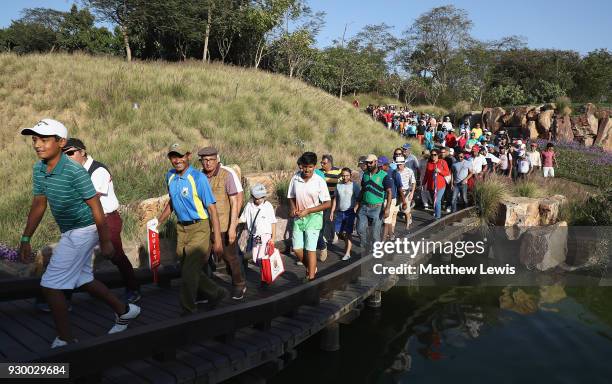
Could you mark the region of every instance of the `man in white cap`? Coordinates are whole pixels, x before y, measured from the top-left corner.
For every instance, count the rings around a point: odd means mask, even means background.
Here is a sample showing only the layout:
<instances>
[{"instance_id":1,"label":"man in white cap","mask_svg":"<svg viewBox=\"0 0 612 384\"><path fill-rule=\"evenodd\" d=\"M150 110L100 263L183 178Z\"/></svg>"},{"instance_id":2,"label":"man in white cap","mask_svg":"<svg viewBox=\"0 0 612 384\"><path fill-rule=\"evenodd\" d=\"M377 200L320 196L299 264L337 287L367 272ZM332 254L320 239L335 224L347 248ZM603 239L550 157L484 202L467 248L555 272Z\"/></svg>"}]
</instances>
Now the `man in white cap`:
<instances>
[{"instance_id":1,"label":"man in white cap","mask_svg":"<svg viewBox=\"0 0 612 384\"><path fill-rule=\"evenodd\" d=\"M81 287L93 296L103 300L115 311L115 324L108 333L124 332L130 320L139 316L140 308L133 304L126 305L120 300L102 283L94 279L91 260L93 248L99 243L102 255L111 259L114 251L101 203L88 173L81 165L70 160L62 151L68 136L67 128L57 120L45 119L38 122L34 127L23 129L20 134L32 136L32 145L37 155L42 160L35 164L33 171L33 199L26 226L20 241L20 257L23 262L29 261L31 253L30 240L42 219L48 204L62 234L59 242L54 250L48 266L41 279L42 290L51 309L58 334L50 347L54 348L63 346L76 341L72 336L68 315L68 306L63 291Z\"/></svg>"}]
</instances>

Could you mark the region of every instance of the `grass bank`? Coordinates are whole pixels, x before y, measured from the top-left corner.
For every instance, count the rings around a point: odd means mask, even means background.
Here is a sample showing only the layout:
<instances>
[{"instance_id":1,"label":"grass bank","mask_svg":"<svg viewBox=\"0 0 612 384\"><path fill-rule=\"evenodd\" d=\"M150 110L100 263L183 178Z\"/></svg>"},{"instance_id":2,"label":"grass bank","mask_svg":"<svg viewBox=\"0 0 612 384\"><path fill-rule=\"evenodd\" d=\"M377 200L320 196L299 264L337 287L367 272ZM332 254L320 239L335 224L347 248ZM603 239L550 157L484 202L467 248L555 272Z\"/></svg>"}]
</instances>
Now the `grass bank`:
<instances>
[{"instance_id":1,"label":"grass bank","mask_svg":"<svg viewBox=\"0 0 612 384\"><path fill-rule=\"evenodd\" d=\"M31 167L37 159L27 138L18 134L21 128L31 126L46 116L65 122L71 136L82 138L93 157L107 164L113 173L118 196L122 204L164 194L163 175L170 166L165 156L168 145L182 140L195 149L210 144L219 148L223 163L237 163L246 172L294 169L297 156L308 149L319 154L332 153L338 165L354 166L359 155L369 153L388 154L402 142L396 134L385 130L363 113L356 110L348 103L300 81L256 70L197 62L178 63L138 62L129 64L119 59L59 54L17 56L3 53L0 57L0 165L0 197L0 243L16 246L25 222L31 196ZM57 229L47 216L34 237L34 247L59 239Z\"/></svg>"}]
</instances>

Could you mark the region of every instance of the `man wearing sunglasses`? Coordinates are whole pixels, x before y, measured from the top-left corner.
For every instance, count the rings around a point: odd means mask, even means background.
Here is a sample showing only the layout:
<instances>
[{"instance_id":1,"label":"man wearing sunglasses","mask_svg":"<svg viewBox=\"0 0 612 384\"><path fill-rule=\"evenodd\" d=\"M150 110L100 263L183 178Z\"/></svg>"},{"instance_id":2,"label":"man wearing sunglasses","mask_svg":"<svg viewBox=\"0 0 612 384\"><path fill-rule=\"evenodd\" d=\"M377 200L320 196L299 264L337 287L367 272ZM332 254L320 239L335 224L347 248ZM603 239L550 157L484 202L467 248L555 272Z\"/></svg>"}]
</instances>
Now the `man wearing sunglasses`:
<instances>
[{"instance_id":1,"label":"man wearing sunglasses","mask_svg":"<svg viewBox=\"0 0 612 384\"><path fill-rule=\"evenodd\" d=\"M69 138L64 146L63 151L69 158L80 164L86 169L89 174L97 194L99 196L106 219L115 253L111 261L119 270L123 279L126 289L125 300L130 303L136 303L141 297L139 290L139 285L135 277L133 268L123 249L121 237L122 225L122 220L118 211L119 203L114 190L114 186L111 174L107 167L103 164L95 160L87 154L85 144L77 138Z\"/></svg>"}]
</instances>

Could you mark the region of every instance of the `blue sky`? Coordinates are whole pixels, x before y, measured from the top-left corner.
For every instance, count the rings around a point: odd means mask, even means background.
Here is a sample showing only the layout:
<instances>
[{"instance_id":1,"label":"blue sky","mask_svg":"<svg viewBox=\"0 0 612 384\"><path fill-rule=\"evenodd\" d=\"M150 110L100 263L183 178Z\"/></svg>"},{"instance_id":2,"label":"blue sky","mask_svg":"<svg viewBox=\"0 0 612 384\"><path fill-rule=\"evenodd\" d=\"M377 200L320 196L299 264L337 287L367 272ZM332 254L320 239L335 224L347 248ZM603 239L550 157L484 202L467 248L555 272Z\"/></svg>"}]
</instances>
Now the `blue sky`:
<instances>
[{"instance_id":1,"label":"blue sky","mask_svg":"<svg viewBox=\"0 0 612 384\"><path fill-rule=\"evenodd\" d=\"M460 0L453 1L421 0L308 0L312 9L326 12L326 26L319 36L317 45L322 46L330 44L332 40L341 37L345 24L349 23L347 31L348 36L355 34L366 24L378 24L384 22L395 27L398 34L412 24L416 17L434 7L449 4L466 10L474 24L472 35L479 39L490 40L510 35L524 35L530 48L572 49L584 54L598 48L606 48L612 51L612 0L582 0L578 1L564 0ZM0 27L7 27L13 19L19 18L21 9L28 7L46 7L67 10L74 0L29 0L7 1L1 0L0 5Z\"/></svg>"}]
</instances>

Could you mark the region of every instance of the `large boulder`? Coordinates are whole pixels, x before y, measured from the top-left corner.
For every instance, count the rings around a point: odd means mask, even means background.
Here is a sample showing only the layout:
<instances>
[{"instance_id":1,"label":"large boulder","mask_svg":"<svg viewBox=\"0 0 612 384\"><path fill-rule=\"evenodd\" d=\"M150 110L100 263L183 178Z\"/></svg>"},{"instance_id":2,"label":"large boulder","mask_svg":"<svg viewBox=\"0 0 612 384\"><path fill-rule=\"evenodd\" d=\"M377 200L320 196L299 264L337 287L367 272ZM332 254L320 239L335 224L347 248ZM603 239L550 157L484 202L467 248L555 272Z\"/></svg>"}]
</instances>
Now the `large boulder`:
<instances>
[{"instance_id":1,"label":"large boulder","mask_svg":"<svg viewBox=\"0 0 612 384\"><path fill-rule=\"evenodd\" d=\"M537 126L539 134L545 134L550 131L553 124L553 118L555 111L552 109L549 109L542 111L538 114L537 119Z\"/></svg>"},{"instance_id":2,"label":"large boulder","mask_svg":"<svg viewBox=\"0 0 612 384\"><path fill-rule=\"evenodd\" d=\"M540 221L540 225L548 225L556 223L558 219L560 207L566 200L565 196L561 195L556 195L540 199L539 206Z\"/></svg>"},{"instance_id":3,"label":"large boulder","mask_svg":"<svg viewBox=\"0 0 612 384\"><path fill-rule=\"evenodd\" d=\"M495 224L507 227L515 227L519 229L521 228L535 226L539 225L540 221L539 200L540 199L524 197L506 197L500 204L498 216ZM508 233L510 239L516 238L521 233L513 235Z\"/></svg>"},{"instance_id":4,"label":"large boulder","mask_svg":"<svg viewBox=\"0 0 612 384\"><path fill-rule=\"evenodd\" d=\"M503 125L502 117L507 113L503 108L499 107L494 108L484 108L482 114L482 127L489 129L493 133L497 132Z\"/></svg>"},{"instance_id":5,"label":"large boulder","mask_svg":"<svg viewBox=\"0 0 612 384\"><path fill-rule=\"evenodd\" d=\"M521 263L529 268L535 268L541 271L545 271L557 266L565 261L567 254L567 246L568 230L566 222L560 222L551 226L531 228L522 235L519 256Z\"/></svg>"},{"instance_id":6,"label":"large boulder","mask_svg":"<svg viewBox=\"0 0 612 384\"><path fill-rule=\"evenodd\" d=\"M138 224L139 228L146 228L147 221L156 217L160 214L169 200L169 195L164 195L162 196L148 199L132 204L127 208L135 213L138 220Z\"/></svg>"},{"instance_id":7,"label":"large boulder","mask_svg":"<svg viewBox=\"0 0 612 384\"><path fill-rule=\"evenodd\" d=\"M593 144L598 133L599 123L596 114L596 107L592 104L588 102L581 110L581 114L572 118L572 126L575 138L586 146L590 146Z\"/></svg>"},{"instance_id":8,"label":"large boulder","mask_svg":"<svg viewBox=\"0 0 612 384\"><path fill-rule=\"evenodd\" d=\"M556 139L560 141L571 142L574 140L574 133L572 129L572 122L569 116L566 115L562 116L557 116L554 121L556 129Z\"/></svg>"},{"instance_id":9,"label":"large boulder","mask_svg":"<svg viewBox=\"0 0 612 384\"><path fill-rule=\"evenodd\" d=\"M532 120L534 115L529 113L535 108L531 106L523 106L519 107L513 108L511 126L518 126L523 128L527 128L528 114Z\"/></svg>"},{"instance_id":10,"label":"large boulder","mask_svg":"<svg viewBox=\"0 0 612 384\"><path fill-rule=\"evenodd\" d=\"M599 125L597 135L595 140L594 145L600 146L609 151L612 151L612 118L609 116L605 116L599 120Z\"/></svg>"},{"instance_id":11,"label":"large boulder","mask_svg":"<svg viewBox=\"0 0 612 384\"><path fill-rule=\"evenodd\" d=\"M537 129L537 126L536 121L532 120L529 120L527 123L527 129L529 133L529 138L533 140L533 139L537 139L539 137L539 133Z\"/></svg>"}]
</instances>

